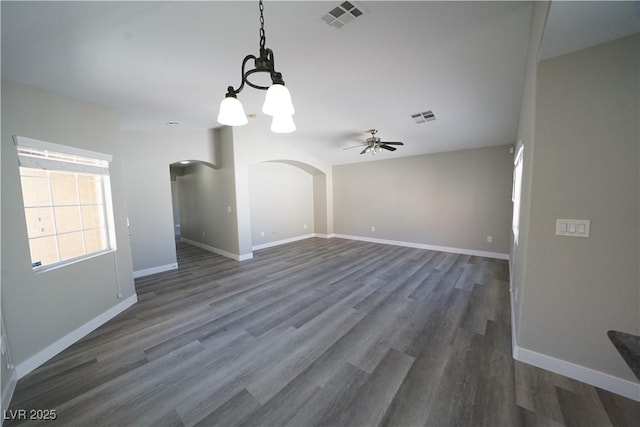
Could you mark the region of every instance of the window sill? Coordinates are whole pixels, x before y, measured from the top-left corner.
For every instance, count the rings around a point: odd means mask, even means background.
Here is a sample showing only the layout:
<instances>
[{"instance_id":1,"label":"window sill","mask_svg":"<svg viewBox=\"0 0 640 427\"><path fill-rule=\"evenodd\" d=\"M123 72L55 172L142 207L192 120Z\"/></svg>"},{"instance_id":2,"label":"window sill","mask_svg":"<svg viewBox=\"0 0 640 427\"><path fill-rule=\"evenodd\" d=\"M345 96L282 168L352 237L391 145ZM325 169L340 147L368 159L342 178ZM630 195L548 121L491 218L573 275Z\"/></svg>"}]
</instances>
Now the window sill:
<instances>
[{"instance_id":1,"label":"window sill","mask_svg":"<svg viewBox=\"0 0 640 427\"><path fill-rule=\"evenodd\" d=\"M72 265L86 260L94 258L111 253L115 252L115 249L109 249L102 251L93 253L88 255L67 260L54 264L33 268L33 272L37 275L43 274L52 271Z\"/></svg>"}]
</instances>

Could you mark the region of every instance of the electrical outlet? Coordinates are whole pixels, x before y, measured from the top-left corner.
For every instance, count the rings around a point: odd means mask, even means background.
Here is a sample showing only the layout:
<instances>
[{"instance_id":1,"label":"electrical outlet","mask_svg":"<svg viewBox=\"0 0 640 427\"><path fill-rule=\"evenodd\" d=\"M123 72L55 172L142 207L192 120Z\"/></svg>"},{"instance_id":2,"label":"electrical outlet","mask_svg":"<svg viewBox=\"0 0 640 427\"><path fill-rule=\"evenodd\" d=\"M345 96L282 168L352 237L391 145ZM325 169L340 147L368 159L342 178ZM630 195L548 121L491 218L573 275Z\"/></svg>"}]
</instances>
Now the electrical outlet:
<instances>
[{"instance_id":1,"label":"electrical outlet","mask_svg":"<svg viewBox=\"0 0 640 427\"><path fill-rule=\"evenodd\" d=\"M307 228L307 224L304 224L303 227L306 231Z\"/></svg>"},{"instance_id":2,"label":"electrical outlet","mask_svg":"<svg viewBox=\"0 0 640 427\"><path fill-rule=\"evenodd\" d=\"M264 237L265 235L264 231L261 231L260 235L261 233L261 237Z\"/></svg>"},{"instance_id":3,"label":"electrical outlet","mask_svg":"<svg viewBox=\"0 0 640 427\"><path fill-rule=\"evenodd\" d=\"M375 231L375 226L371 226L371 231Z\"/></svg>"},{"instance_id":4,"label":"electrical outlet","mask_svg":"<svg viewBox=\"0 0 640 427\"><path fill-rule=\"evenodd\" d=\"M232 212L232 210L231 206L228 206L227 208L227 212L230 213Z\"/></svg>"},{"instance_id":5,"label":"electrical outlet","mask_svg":"<svg viewBox=\"0 0 640 427\"><path fill-rule=\"evenodd\" d=\"M487 242L489 243L493 243L493 236L487 236Z\"/></svg>"},{"instance_id":6,"label":"electrical outlet","mask_svg":"<svg viewBox=\"0 0 640 427\"><path fill-rule=\"evenodd\" d=\"M205 237L205 233L203 230L202 235L203 239Z\"/></svg>"}]
</instances>

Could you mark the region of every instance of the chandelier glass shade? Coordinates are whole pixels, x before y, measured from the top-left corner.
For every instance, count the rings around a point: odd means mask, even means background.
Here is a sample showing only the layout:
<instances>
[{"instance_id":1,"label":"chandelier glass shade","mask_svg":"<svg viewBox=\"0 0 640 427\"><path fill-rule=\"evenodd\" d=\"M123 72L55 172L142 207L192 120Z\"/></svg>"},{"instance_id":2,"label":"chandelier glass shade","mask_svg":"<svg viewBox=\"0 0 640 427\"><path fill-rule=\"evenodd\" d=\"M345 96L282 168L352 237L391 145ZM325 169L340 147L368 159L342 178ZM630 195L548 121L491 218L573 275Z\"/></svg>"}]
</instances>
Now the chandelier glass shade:
<instances>
[{"instance_id":1,"label":"chandelier glass shade","mask_svg":"<svg viewBox=\"0 0 640 427\"><path fill-rule=\"evenodd\" d=\"M242 105L236 96L244 89L245 84L256 89L267 91L262 109L263 113L273 117L272 121L271 130L277 133L287 133L295 131L295 125L292 117L295 112L289 90L285 87L282 74L276 71L273 51L265 47L266 39L264 28L263 1L259 0L260 16L260 53L258 57L250 54L243 59L241 72L242 80L240 86L236 89L232 86L228 86L226 95L221 103L217 120L220 124L231 126L239 126L246 125L248 121ZM249 76L256 73L269 73L272 82L272 86L264 86L253 83L249 80ZM252 60L254 68L247 70L247 64Z\"/></svg>"},{"instance_id":2,"label":"chandelier glass shade","mask_svg":"<svg viewBox=\"0 0 640 427\"><path fill-rule=\"evenodd\" d=\"M292 116L295 112L291 99L290 91L283 85L279 84L273 84L267 91L262 109L263 113L269 115L269 116L284 115Z\"/></svg>"},{"instance_id":3,"label":"chandelier glass shade","mask_svg":"<svg viewBox=\"0 0 640 427\"><path fill-rule=\"evenodd\" d=\"M295 124L291 115L274 115L272 121L271 127L270 128L272 132L277 133L290 133L296 130Z\"/></svg>"},{"instance_id":4,"label":"chandelier glass shade","mask_svg":"<svg viewBox=\"0 0 640 427\"><path fill-rule=\"evenodd\" d=\"M248 120L241 102L235 97L225 97L221 103L217 120L219 123L231 126L241 126L247 124Z\"/></svg>"}]
</instances>

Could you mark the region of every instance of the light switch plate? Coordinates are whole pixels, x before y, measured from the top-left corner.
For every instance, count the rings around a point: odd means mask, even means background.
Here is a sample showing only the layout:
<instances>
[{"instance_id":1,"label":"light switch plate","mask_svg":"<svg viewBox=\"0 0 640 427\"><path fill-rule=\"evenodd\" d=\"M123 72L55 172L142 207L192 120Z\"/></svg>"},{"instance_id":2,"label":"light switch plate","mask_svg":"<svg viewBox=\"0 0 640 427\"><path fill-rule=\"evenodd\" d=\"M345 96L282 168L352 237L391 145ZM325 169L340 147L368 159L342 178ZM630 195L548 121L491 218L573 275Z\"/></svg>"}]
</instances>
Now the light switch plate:
<instances>
[{"instance_id":1,"label":"light switch plate","mask_svg":"<svg viewBox=\"0 0 640 427\"><path fill-rule=\"evenodd\" d=\"M555 234L559 236L563 236L578 237L588 238L590 234L590 220L566 219L556 219L556 229Z\"/></svg>"}]
</instances>

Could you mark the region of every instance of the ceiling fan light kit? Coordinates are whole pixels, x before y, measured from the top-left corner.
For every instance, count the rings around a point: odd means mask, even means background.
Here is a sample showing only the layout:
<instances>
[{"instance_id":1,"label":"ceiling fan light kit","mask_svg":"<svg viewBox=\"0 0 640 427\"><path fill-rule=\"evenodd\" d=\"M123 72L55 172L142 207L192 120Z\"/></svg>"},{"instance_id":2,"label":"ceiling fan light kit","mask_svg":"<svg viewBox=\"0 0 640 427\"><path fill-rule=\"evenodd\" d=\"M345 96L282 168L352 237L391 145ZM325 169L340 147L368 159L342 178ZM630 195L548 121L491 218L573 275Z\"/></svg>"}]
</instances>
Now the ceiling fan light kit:
<instances>
[{"instance_id":1,"label":"ceiling fan light kit","mask_svg":"<svg viewBox=\"0 0 640 427\"><path fill-rule=\"evenodd\" d=\"M371 132L371 137L367 138L365 142L358 146L346 148L344 150L361 147L364 145L366 147L359 154L364 154L369 153L373 155L383 150L394 151L397 149L392 145L400 146L405 145L401 142L396 142L382 141L379 137L375 137L378 131L377 129L372 129L367 132Z\"/></svg>"},{"instance_id":2,"label":"ceiling fan light kit","mask_svg":"<svg viewBox=\"0 0 640 427\"><path fill-rule=\"evenodd\" d=\"M276 71L273 51L265 47L266 39L264 28L263 1L259 0L260 18L260 57L250 54L243 59L241 71L241 85L236 89L232 86L228 86L226 95L221 103L217 120L221 124L231 126L240 126L248 124L248 120L241 102L237 98L237 94L243 90L245 84L256 89L267 91L262 109L263 113L273 117L272 121L271 130L277 133L292 133L296 128L292 117L295 112L289 90L285 87L282 74ZM269 73L272 83L270 87L258 85L249 81L248 77L255 73L263 72ZM254 68L246 71L246 65L250 60L254 60Z\"/></svg>"}]
</instances>

